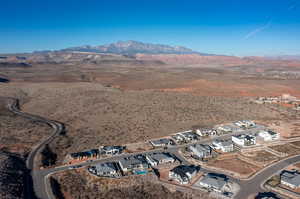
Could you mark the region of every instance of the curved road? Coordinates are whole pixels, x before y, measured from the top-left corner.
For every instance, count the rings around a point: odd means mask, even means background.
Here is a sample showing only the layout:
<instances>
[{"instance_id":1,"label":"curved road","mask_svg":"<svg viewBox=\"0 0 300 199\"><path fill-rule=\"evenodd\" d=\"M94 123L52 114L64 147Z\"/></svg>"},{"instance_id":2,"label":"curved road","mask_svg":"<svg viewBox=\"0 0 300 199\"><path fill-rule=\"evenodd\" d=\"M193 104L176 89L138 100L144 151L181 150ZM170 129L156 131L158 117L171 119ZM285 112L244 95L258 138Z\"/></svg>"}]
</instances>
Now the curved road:
<instances>
[{"instance_id":1,"label":"curved road","mask_svg":"<svg viewBox=\"0 0 300 199\"><path fill-rule=\"evenodd\" d=\"M65 130L64 124L37 116L19 111L19 104L18 100L13 98L9 98L8 106L9 110L16 114L31 120L34 121L44 123L48 125L53 128L53 132L51 136L41 142L34 147L28 156L26 163L27 168L31 171L32 178L34 191L36 196L41 199L54 198L51 189L49 182L47 179L48 176L54 173L65 170L72 169L72 165L57 167L49 169L39 170L35 161L37 154L39 154L45 145L50 143L54 138ZM240 186L240 190L235 197L237 199L247 199L250 195L265 191L262 186L265 181L273 175L290 165L295 163L300 162L300 155L298 155L293 157L287 158L273 164L265 168L254 175L250 178L245 180L241 180L233 178L229 176L232 181L238 183ZM87 166L93 164L97 162L114 161L121 157L125 157L133 154L125 154L121 155L94 161L92 162L84 162L76 165ZM175 153L179 156L181 155L177 153L180 146L168 149L171 153ZM208 169L203 169L203 171L210 172L215 172ZM155 151L163 151L163 149L156 149Z\"/></svg>"},{"instance_id":2,"label":"curved road","mask_svg":"<svg viewBox=\"0 0 300 199\"><path fill-rule=\"evenodd\" d=\"M8 100L8 109L12 112L18 115L33 121L38 122L44 123L48 125L52 128L53 128L53 133L47 138L33 147L26 160L26 166L27 168L30 172L32 178L33 184L33 189L36 197L42 199L46 199L50 196L49 195L46 190L44 184L44 178L40 175L41 171L39 169L37 164L36 163L35 159L39 153L43 150L44 146L48 144L57 136L65 130L64 124L54 121L46 119L41 117L26 113L20 111L19 106L19 100L17 99L11 98L7 98ZM27 179L27 184L31 184L30 179ZM30 193L32 191L27 190L27 193ZM31 187L27 187L28 190Z\"/></svg>"}]
</instances>

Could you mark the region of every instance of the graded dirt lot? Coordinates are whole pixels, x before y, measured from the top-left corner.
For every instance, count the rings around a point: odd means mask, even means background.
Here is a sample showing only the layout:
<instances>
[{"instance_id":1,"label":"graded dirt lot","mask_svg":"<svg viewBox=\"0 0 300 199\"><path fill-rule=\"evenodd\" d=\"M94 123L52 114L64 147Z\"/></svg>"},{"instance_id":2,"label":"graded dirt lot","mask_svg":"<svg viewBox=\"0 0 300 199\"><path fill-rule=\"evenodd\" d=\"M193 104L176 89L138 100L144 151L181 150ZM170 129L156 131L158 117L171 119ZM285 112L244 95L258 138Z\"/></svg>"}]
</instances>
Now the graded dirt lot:
<instances>
[{"instance_id":1,"label":"graded dirt lot","mask_svg":"<svg viewBox=\"0 0 300 199\"><path fill-rule=\"evenodd\" d=\"M284 153L290 156L290 155L294 155L299 153L299 148L297 148L291 144L286 144L282 145L278 145L268 147L270 148L281 153Z\"/></svg>"},{"instance_id":2,"label":"graded dirt lot","mask_svg":"<svg viewBox=\"0 0 300 199\"><path fill-rule=\"evenodd\" d=\"M279 158L273 154L264 150L260 150L260 151L249 152L241 154L251 161L253 161L253 164L258 163L264 165L266 165L274 161L279 160Z\"/></svg>"},{"instance_id":3,"label":"graded dirt lot","mask_svg":"<svg viewBox=\"0 0 300 199\"><path fill-rule=\"evenodd\" d=\"M222 159L218 159L212 160L207 163L208 166L213 166L211 167L223 169L230 172L233 172L243 177L247 177L256 172L261 168L257 166L244 161L238 158L237 155L233 155L231 156L223 157Z\"/></svg>"}]
</instances>

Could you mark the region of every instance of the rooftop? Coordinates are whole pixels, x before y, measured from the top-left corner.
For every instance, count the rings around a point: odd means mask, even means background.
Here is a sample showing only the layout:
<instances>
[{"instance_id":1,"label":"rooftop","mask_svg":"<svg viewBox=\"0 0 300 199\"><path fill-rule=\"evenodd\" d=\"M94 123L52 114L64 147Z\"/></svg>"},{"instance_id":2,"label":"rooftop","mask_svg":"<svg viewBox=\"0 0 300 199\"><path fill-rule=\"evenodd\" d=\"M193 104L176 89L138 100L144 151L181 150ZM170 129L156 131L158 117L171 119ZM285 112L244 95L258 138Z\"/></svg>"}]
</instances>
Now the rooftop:
<instances>
[{"instance_id":1,"label":"rooftop","mask_svg":"<svg viewBox=\"0 0 300 199\"><path fill-rule=\"evenodd\" d=\"M281 180L282 180L289 183L290 184L294 185L298 187L300 186L300 173L297 172L299 171L290 171L284 170L286 171L282 171L281 176Z\"/></svg>"},{"instance_id":2,"label":"rooftop","mask_svg":"<svg viewBox=\"0 0 300 199\"><path fill-rule=\"evenodd\" d=\"M194 148L199 151L208 151L209 150L210 152L211 148L209 145L200 144L196 144L194 145L189 146L190 148Z\"/></svg>"},{"instance_id":3,"label":"rooftop","mask_svg":"<svg viewBox=\"0 0 300 199\"><path fill-rule=\"evenodd\" d=\"M223 146L231 146L233 144L232 140L222 140L218 139L212 142L218 144L219 144Z\"/></svg>"},{"instance_id":4,"label":"rooftop","mask_svg":"<svg viewBox=\"0 0 300 199\"><path fill-rule=\"evenodd\" d=\"M207 175L203 177L200 181L201 183L206 184L215 188L216 189L221 190L224 186L225 184L226 186L227 180L225 178L215 175L207 174Z\"/></svg>"},{"instance_id":5,"label":"rooftop","mask_svg":"<svg viewBox=\"0 0 300 199\"><path fill-rule=\"evenodd\" d=\"M238 135L234 135L231 137L237 137L235 138L242 139L251 140L255 138L255 136L248 134L242 134Z\"/></svg>"},{"instance_id":6,"label":"rooftop","mask_svg":"<svg viewBox=\"0 0 300 199\"><path fill-rule=\"evenodd\" d=\"M166 138L161 138L163 139L154 140L150 141L154 144L157 145L165 144L169 144L171 140Z\"/></svg>"},{"instance_id":7,"label":"rooftop","mask_svg":"<svg viewBox=\"0 0 300 199\"><path fill-rule=\"evenodd\" d=\"M148 165L147 161L146 161L144 156L140 155L136 155L138 156L131 156L123 158L119 161L121 165L125 168L128 168L132 166L133 165L144 165L144 166Z\"/></svg>"},{"instance_id":8,"label":"rooftop","mask_svg":"<svg viewBox=\"0 0 300 199\"><path fill-rule=\"evenodd\" d=\"M180 165L176 167L171 170L172 172L176 173L182 177L183 178L188 176L185 174L189 173L191 174L195 172L196 170L196 172L199 171L200 168L198 166L192 165L189 166L185 165Z\"/></svg>"},{"instance_id":9,"label":"rooftop","mask_svg":"<svg viewBox=\"0 0 300 199\"><path fill-rule=\"evenodd\" d=\"M152 154L147 154L149 157L157 161L160 161L161 160L173 158L174 159L169 153L150 153Z\"/></svg>"},{"instance_id":10,"label":"rooftop","mask_svg":"<svg viewBox=\"0 0 300 199\"><path fill-rule=\"evenodd\" d=\"M100 163L92 166L93 168L94 166L97 171L106 172L115 171L117 170L114 164L115 163L109 162L107 163Z\"/></svg>"}]
</instances>

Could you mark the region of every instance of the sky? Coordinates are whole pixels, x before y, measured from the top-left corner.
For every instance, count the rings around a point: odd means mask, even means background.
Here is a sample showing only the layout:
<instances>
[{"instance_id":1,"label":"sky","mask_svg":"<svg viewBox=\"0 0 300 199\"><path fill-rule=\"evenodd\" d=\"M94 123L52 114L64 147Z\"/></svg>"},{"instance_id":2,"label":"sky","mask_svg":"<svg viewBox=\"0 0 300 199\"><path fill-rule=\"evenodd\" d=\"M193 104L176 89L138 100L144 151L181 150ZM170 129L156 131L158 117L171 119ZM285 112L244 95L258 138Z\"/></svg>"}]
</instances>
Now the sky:
<instances>
[{"instance_id":1,"label":"sky","mask_svg":"<svg viewBox=\"0 0 300 199\"><path fill-rule=\"evenodd\" d=\"M25 0L0 0L0 53L30 52L37 50L54 50L83 45L100 45L118 41L135 40L144 42L184 46L200 52L238 56L291 55L300 54L300 0L209 0L205 1L199 0Z\"/></svg>"}]
</instances>

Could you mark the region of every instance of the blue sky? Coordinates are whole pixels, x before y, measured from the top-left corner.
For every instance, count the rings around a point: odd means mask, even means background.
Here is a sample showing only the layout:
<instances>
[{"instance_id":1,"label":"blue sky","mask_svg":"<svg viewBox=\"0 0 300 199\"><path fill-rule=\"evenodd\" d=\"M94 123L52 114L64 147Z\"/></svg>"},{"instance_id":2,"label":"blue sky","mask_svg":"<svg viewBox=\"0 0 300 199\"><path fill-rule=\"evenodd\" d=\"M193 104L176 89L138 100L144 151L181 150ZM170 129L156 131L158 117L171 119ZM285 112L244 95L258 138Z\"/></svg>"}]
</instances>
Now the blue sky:
<instances>
[{"instance_id":1,"label":"blue sky","mask_svg":"<svg viewBox=\"0 0 300 199\"><path fill-rule=\"evenodd\" d=\"M77 0L1 0L0 13L0 53L29 52L36 50L50 50L82 45L99 45L124 40L136 40L146 42L185 46L201 52L241 56L248 55L300 54L300 0L210 0L204 1L198 0Z\"/></svg>"}]
</instances>

